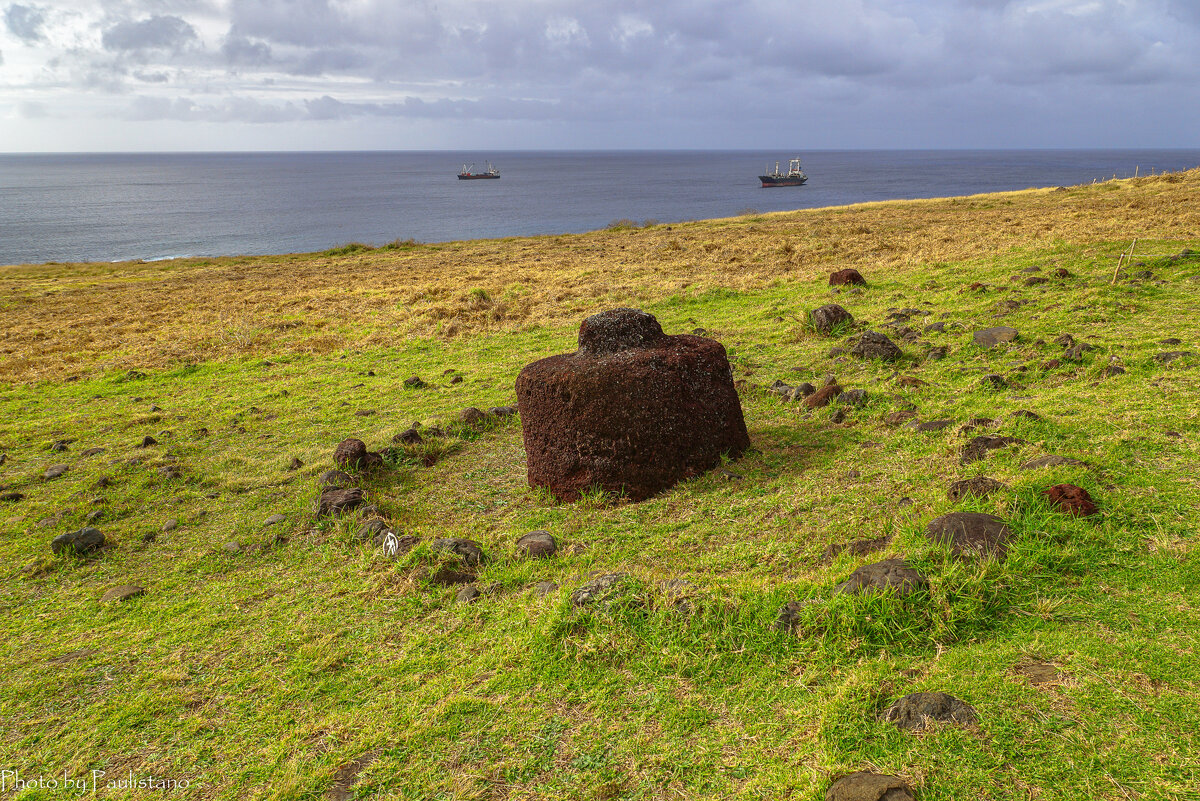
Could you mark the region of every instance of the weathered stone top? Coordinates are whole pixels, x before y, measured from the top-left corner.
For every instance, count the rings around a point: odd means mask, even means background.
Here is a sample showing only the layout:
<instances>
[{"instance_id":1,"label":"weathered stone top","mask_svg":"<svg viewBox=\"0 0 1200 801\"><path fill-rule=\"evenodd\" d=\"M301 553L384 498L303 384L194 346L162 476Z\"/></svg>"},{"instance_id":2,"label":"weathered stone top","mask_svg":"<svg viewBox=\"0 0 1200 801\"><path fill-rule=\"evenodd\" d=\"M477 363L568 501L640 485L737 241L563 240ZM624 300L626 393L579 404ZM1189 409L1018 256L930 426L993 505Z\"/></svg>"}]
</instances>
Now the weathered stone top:
<instances>
[{"instance_id":1,"label":"weathered stone top","mask_svg":"<svg viewBox=\"0 0 1200 801\"><path fill-rule=\"evenodd\" d=\"M580 326L578 341L578 349L580 353L592 355L609 354L631 349L654 347L667 337L654 316L637 309L627 308L617 308L595 314L586 318Z\"/></svg>"}]
</instances>

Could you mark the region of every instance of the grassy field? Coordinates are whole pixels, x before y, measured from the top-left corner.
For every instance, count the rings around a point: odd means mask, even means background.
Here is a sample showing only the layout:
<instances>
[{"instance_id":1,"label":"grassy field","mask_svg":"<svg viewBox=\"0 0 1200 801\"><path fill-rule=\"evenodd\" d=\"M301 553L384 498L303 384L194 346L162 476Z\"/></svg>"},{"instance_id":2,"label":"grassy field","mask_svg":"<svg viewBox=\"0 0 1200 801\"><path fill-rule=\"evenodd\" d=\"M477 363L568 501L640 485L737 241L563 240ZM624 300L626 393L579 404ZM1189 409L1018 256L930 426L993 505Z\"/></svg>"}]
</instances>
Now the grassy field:
<instances>
[{"instance_id":1,"label":"grassy field","mask_svg":"<svg viewBox=\"0 0 1200 801\"><path fill-rule=\"evenodd\" d=\"M0 267L0 494L21 496L0 502L0 770L10 798L821 799L835 777L863 768L902 776L922 799L1192 799L1200 797L1200 354L1200 258L1179 253L1200 248L1200 170L1082 187L761 215L671 225L621 226L587 235L362 248L278 257ZM754 451L641 504L595 494L569 505L526 485L519 419L460 425L459 409L513 404L516 373L534 359L572 349L582 317L621 304L655 313L668 334L703 329L727 346ZM421 543L398 560L359 540L360 515L314 520L317 483L340 440L356 436L376 450L416 422L448 434L394 450L388 468L358 483L394 526ZM923 535L930 519L956 509L1001 515L1016 534L1007 561L959 561ZM976 707L978 726L899 731L880 714L906 693L941 690ZM474 604L429 581L435 537L473 538L487 554ZM859 565L901 555L929 578L929 590L907 597L830 595ZM775 381L820 383L829 375L869 394L865 406L809 409L766 390ZM628 572L625 603L579 610L569 595L595 572ZM905 350L898 364L829 353L862 329L886 332ZM51 555L50 539L91 524L114 545L90 558ZM1086 488L1102 513L1075 519L1050 507L1042 491L1064 481ZM824 338L808 325L808 311L832 301L853 313L857 328ZM514 542L535 528L553 532L562 550L549 560L520 559ZM1007 486L987 499L948 500L951 481L986 474ZM964 466L961 447L980 432L1026 440ZM855 266L871 284L860 293L830 290L829 271ZM971 332L999 324L1020 330L1017 341L980 349ZM826 556L829 545L890 536L882 551ZM794 631L772 625L785 602L809 600ZM954 422L939 432L914 432L895 413ZM1095 346L1078 361L1063 361L1062 333ZM132 775L187 787L104 789ZM140 597L102 604L101 595L122 583L144 587ZM1021 465L1053 453L1085 462L1030 470ZM661 584L676 578L695 585L683 606ZM13 790L15 775L60 786ZM1115 276L1119 256L1137 238L1136 257ZM1005 375L1008 388L985 385L984 374Z\"/></svg>"}]
</instances>

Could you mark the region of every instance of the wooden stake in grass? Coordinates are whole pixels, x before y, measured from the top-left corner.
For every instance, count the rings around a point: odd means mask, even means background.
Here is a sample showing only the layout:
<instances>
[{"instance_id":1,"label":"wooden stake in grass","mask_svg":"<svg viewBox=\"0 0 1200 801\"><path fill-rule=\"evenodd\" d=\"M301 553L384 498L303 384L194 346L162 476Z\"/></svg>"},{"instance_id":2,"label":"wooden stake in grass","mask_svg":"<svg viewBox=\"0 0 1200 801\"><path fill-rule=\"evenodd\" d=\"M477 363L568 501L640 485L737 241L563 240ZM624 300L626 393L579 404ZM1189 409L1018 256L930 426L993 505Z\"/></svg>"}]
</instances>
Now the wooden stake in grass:
<instances>
[{"instance_id":1,"label":"wooden stake in grass","mask_svg":"<svg viewBox=\"0 0 1200 801\"><path fill-rule=\"evenodd\" d=\"M1121 268L1122 264L1126 258L1132 259L1137 240L1137 238L1134 238L1127 253L1123 252L1119 258L1118 263L1110 284L1111 285L1115 284Z\"/></svg>"}]
</instances>

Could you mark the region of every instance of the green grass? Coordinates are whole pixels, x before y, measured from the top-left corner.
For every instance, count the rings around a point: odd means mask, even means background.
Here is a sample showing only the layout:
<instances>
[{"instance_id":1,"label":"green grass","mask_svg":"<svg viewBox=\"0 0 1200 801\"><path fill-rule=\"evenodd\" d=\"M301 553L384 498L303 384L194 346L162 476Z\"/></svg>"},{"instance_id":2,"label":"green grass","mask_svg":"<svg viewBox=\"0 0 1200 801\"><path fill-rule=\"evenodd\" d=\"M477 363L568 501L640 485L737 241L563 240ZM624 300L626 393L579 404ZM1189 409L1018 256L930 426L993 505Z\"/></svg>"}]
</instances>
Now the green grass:
<instances>
[{"instance_id":1,"label":"green grass","mask_svg":"<svg viewBox=\"0 0 1200 801\"><path fill-rule=\"evenodd\" d=\"M1200 357L1158 364L1157 351L1199 349L1200 263L1184 261L1147 265L1164 281L1110 281L1113 262L1067 244L967 263L934 263L875 277L866 292L833 294L822 282L783 281L759 291L696 285L647 307L671 334L702 327L729 349L754 452L638 505L596 495L566 505L526 486L519 421L511 418L475 431L452 424L459 409L514 403L513 381L524 363L574 348L574 328L552 327L316 355L264 353L255 358L7 387L0 391L0 484L27 497L0 505L3 631L0 647L0 764L27 776L144 775L190 780L187 798L325 798L345 766L370 755L351 787L358 798L822 798L833 776L864 768L903 775L923 798L1194 798L1200 789L1200 569L1197 557ZM427 543L393 562L357 540L359 517L313 521L316 482L341 438L356 436L378 450L415 421L449 426L449 437L408 451L361 484L400 530ZM943 361L923 361L924 345L906 344L900 365L826 357L850 332L822 338L804 324L810 309L835 301L877 331L893 308L928 308L913 329L944 318L948 331L922 337L952 350ZM1002 515L1017 535L1007 562L961 563L923 537L926 522L957 507ZM933 728L917 737L879 720L882 709L904 693L944 689L977 707L979 729ZM448 535L477 539L490 558L478 575L486 595L472 606L425 580L430 540ZM829 596L858 565L901 554L930 578L930 590L907 598ZM835 425L832 407L810 412L763 390L776 379L819 383L829 373L870 399ZM982 415L1029 444L963 467L958 424ZM595 571L630 573L633 603L591 612L572 609L568 595ZM95 559L52 558L49 539L87 524L91 512L115 548ZM1083 485L1104 511L1098 520L1074 520L1047 507L1040 492L1059 481ZM945 498L949 482L977 474L1001 479L1009 491L955 505ZM518 560L514 541L531 529L551 530L564 550L548 561ZM953 418L957 425L932 435L883 425L884 416L912 404L922 420ZM880 554L821 560L830 543L893 535ZM1079 363L1044 369L1062 332L1097 346ZM994 324L1017 327L1020 340L985 351L971 344L971 331ZM698 586L686 612L673 607L658 583L679 577ZM791 634L771 626L785 601L815 599ZM1035 687L1014 669L1030 659L1053 663L1060 680ZM1077 277L1025 288L1023 267L1066 267ZM148 592L119 606L98 604L106 588L132 581ZM1019 464L1051 452L1089 464L1021 472ZM983 390L978 377L1001 372L1024 388ZM898 387L894 373L928 381L918 390ZM529 588L546 579L561 586L542 599ZM56 462L72 468L48 483L40 475ZM1112 356L1127 373L1101 379ZM1043 416L1033 423L1010 415L1020 408ZM403 388L414 373L432 386ZM1174 250L1197 242L1149 243ZM147 433L161 444L136 448Z\"/></svg>"}]
</instances>

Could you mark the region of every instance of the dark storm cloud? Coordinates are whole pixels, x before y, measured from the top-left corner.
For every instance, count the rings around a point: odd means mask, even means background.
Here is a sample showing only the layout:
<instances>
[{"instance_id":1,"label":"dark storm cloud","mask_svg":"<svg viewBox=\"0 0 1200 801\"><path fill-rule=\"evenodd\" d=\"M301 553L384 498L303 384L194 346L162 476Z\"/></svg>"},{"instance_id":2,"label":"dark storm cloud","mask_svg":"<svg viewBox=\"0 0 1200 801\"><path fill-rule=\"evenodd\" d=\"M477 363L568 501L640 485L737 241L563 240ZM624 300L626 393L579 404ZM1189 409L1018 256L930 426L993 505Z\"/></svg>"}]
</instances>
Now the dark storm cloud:
<instances>
[{"instance_id":1,"label":"dark storm cloud","mask_svg":"<svg viewBox=\"0 0 1200 801\"><path fill-rule=\"evenodd\" d=\"M45 23L45 9L35 6L12 4L6 10L4 16L7 30L18 38L30 43L42 41L46 38L42 30Z\"/></svg>"},{"instance_id":2,"label":"dark storm cloud","mask_svg":"<svg viewBox=\"0 0 1200 801\"><path fill-rule=\"evenodd\" d=\"M197 33L191 24L178 16L155 16L139 21L120 22L104 31L101 42L106 50L115 51L139 51L154 50L177 51L197 40Z\"/></svg>"}]
</instances>

